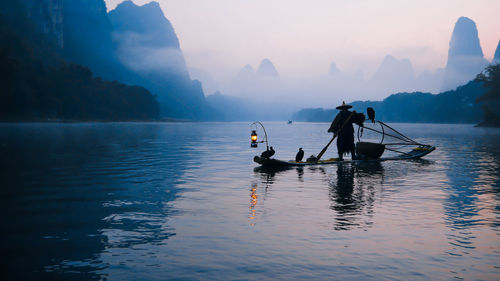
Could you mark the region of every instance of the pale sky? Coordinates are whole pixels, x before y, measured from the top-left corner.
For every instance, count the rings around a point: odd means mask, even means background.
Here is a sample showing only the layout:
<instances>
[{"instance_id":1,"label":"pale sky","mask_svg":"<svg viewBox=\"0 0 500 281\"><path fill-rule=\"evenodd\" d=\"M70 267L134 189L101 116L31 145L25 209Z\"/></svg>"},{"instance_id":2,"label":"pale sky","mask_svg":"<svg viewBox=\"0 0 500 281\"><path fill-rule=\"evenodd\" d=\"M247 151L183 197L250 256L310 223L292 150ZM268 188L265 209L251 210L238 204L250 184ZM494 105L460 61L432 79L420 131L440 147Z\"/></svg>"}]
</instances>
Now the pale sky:
<instances>
[{"instance_id":1,"label":"pale sky","mask_svg":"<svg viewBox=\"0 0 500 281\"><path fill-rule=\"evenodd\" d=\"M275 65L281 76L298 77L321 75L327 73L330 64L333 60L342 71L351 72L362 69L366 77L372 74L385 55L390 54L400 59L409 57L417 74L424 70L432 71L446 65L448 45L455 22L461 16L469 17L476 23L482 48L486 58L491 61L500 38L500 0L420 0L416 1L400 0L375 1L365 0L157 0L166 16L173 24L189 67L203 69L218 78L228 77L235 74L246 64L251 64L255 69L263 58L269 58ZM123 0L106 0L109 11ZM151 0L133 0L138 6L147 3Z\"/></svg>"}]
</instances>

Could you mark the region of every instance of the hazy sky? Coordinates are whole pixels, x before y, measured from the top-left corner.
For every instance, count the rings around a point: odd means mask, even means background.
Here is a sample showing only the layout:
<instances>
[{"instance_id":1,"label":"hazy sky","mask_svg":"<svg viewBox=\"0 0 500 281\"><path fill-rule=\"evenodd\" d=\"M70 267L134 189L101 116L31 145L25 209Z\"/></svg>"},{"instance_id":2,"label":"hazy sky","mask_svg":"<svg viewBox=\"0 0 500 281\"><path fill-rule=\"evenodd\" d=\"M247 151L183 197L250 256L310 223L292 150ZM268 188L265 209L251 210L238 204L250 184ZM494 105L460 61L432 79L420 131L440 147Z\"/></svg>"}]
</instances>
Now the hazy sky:
<instances>
[{"instance_id":1,"label":"hazy sky","mask_svg":"<svg viewBox=\"0 0 500 281\"><path fill-rule=\"evenodd\" d=\"M433 71L446 65L448 45L455 22L461 16L467 16L476 22L483 51L487 59L491 60L500 37L500 0L420 0L416 1L398 0L377 1L373 0L185 0L158 0L166 16L172 23L178 36L189 67L203 69L220 79L233 75L247 63L256 68L263 58L270 58L282 76L310 76L327 73L330 62L334 61L342 71L351 72L362 69L367 79L373 73L386 54L391 54L397 58L409 58L418 74L425 69ZM112 9L123 0L106 0L108 9ZM152 2L148 0L133 0L137 5Z\"/></svg>"}]
</instances>

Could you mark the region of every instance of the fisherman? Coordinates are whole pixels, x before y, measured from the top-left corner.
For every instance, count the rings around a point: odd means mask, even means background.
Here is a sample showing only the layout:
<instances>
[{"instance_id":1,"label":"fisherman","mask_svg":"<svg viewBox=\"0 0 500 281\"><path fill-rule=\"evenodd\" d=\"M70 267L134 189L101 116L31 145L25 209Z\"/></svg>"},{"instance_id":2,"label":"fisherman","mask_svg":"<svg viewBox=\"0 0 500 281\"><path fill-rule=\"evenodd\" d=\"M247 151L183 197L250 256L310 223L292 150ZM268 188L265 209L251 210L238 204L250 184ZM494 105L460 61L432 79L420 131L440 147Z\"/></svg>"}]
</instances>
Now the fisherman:
<instances>
[{"instance_id":1,"label":"fisherman","mask_svg":"<svg viewBox=\"0 0 500 281\"><path fill-rule=\"evenodd\" d=\"M344 103L336 108L340 111L332 122L328 132L333 132L331 133L337 134L337 147L339 159L341 162L343 159L343 155L350 153L352 158L352 159L356 159L354 139L354 130L353 123L360 125L362 125L365 118L364 113L358 113L349 111L347 110L353 107Z\"/></svg>"}]
</instances>

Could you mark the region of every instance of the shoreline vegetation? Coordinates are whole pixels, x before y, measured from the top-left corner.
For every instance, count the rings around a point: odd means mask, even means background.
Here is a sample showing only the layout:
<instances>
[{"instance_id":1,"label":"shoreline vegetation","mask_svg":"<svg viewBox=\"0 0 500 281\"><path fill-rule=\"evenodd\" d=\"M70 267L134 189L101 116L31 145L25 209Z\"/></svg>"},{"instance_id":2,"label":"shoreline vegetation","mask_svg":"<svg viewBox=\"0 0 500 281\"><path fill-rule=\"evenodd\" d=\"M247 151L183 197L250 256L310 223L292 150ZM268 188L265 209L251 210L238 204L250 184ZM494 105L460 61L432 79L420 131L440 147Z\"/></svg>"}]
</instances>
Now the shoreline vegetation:
<instances>
[{"instance_id":1,"label":"shoreline vegetation","mask_svg":"<svg viewBox=\"0 0 500 281\"><path fill-rule=\"evenodd\" d=\"M486 67L484 71L477 75L474 81L483 83L484 88L486 88L487 92L476 99L476 103L481 103L485 116L484 120L476 126L481 127L500 127L500 63L496 63L498 64L493 64Z\"/></svg>"},{"instance_id":2,"label":"shoreline vegetation","mask_svg":"<svg viewBox=\"0 0 500 281\"><path fill-rule=\"evenodd\" d=\"M500 128L500 120L495 120L497 121L485 121L475 125L475 127L486 128Z\"/></svg>"},{"instance_id":3,"label":"shoreline vegetation","mask_svg":"<svg viewBox=\"0 0 500 281\"><path fill-rule=\"evenodd\" d=\"M386 122L409 123L452 124L476 124L476 127L500 127L500 64L491 64L472 81L453 90L435 94L418 92L393 94L381 101L355 101L350 103L357 112L364 112L368 106L375 109L377 118ZM292 121L317 122L330 122L338 110L333 109L313 108L305 108L293 114Z\"/></svg>"}]
</instances>

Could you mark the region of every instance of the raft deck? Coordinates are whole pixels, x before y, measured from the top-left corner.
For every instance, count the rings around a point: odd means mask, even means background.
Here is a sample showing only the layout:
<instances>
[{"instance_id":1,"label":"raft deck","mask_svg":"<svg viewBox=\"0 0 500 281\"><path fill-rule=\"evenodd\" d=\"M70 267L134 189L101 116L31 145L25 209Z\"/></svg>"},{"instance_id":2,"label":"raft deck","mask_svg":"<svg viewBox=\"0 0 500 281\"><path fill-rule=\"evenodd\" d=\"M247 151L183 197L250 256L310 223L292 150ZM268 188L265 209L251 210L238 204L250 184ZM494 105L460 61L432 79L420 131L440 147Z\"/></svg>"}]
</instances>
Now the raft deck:
<instances>
[{"instance_id":1,"label":"raft deck","mask_svg":"<svg viewBox=\"0 0 500 281\"><path fill-rule=\"evenodd\" d=\"M418 159L430 153L435 150L435 146L429 146L427 147L419 147L414 149L407 153L392 157L379 158L373 159L367 159L345 160L339 160L339 158L332 158L315 162L303 162L305 161L298 162L291 160L288 161L276 159L271 158L271 159L264 158L257 156L254 157L254 161L264 167L283 167L298 166L321 165L325 165L341 163L358 162L378 162L392 160L405 160Z\"/></svg>"}]
</instances>

